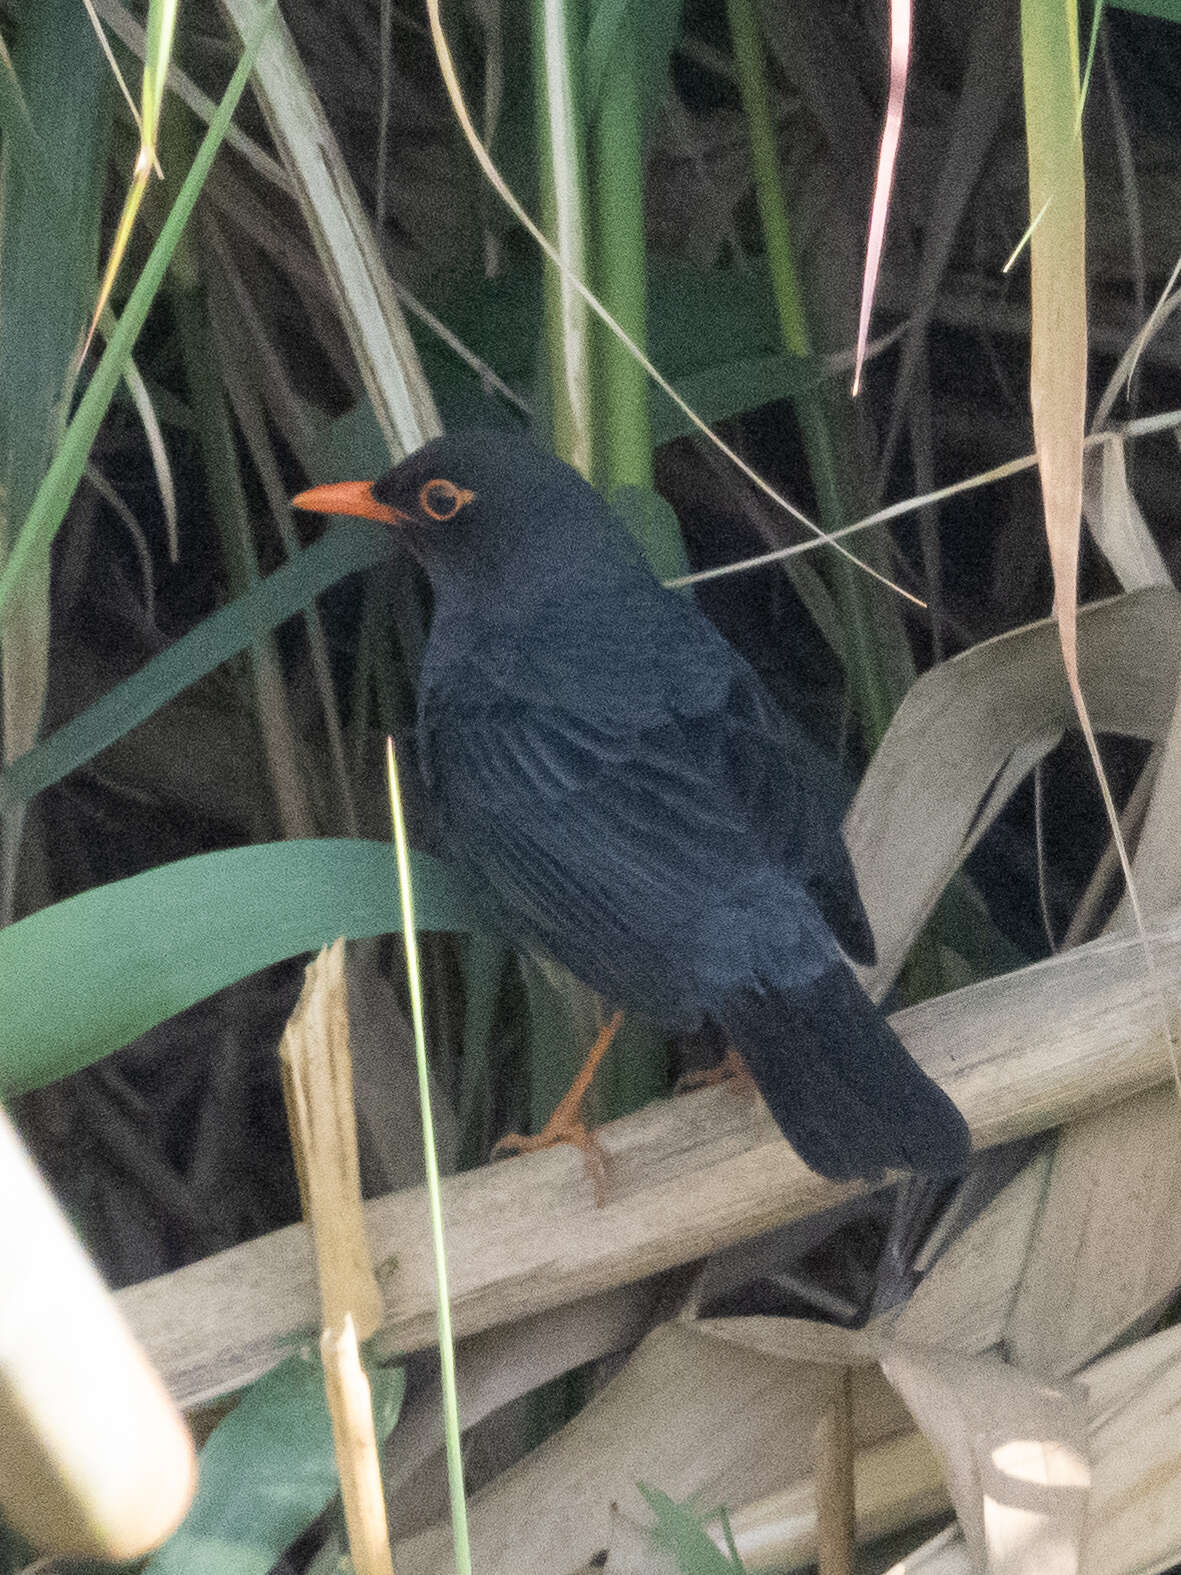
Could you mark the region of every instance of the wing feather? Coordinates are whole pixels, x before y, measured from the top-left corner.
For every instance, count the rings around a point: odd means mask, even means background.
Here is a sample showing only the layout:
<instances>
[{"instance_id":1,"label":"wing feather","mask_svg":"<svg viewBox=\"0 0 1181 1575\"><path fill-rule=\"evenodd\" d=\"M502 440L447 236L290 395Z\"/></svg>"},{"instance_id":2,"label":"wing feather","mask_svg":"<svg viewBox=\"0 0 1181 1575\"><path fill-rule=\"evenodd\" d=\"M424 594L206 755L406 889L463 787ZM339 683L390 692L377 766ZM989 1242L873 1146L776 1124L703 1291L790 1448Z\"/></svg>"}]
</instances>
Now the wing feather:
<instances>
[{"instance_id":1,"label":"wing feather","mask_svg":"<svg viewBox=\"0 0 1181 1575\"><path fill-rule=\"evenodd\" d=\"M756 870L763 856L741 805L703 762L694 768L686 727L676 721L630 734L601 733L551 708L504 702L481 710L443 707L426 720L427 747L446 851L488 891L497 923L514 939L547 950L607 996L659 1018L677 1022L698 1016L693 967L686 953L706 913L734 882Z\"/></svg>"},{"instance_id":2,"label":"wing feather","mask_svg":"<svg viewBox=\"0 0 1181 1575\"><path fill-rule=\"evenodd\" d=\"M841 942L859 959L872 953L872 942L839 829L815 800L823 790L801 745L753 671L691 603L628 571L614 591L612 628L628 630L628 639L609 643L591 605L563 599L549 618L538 612L523 639L519 627L464 651L467 672L452 668L424 689L420 736L449 854L488 889L497 921L510 936L550 952L606 995L671 1020L697 1013L685 947L700 944L703 914L725 911L732 892L769 865L805 887Z\"/></svg>"}]
</instances>

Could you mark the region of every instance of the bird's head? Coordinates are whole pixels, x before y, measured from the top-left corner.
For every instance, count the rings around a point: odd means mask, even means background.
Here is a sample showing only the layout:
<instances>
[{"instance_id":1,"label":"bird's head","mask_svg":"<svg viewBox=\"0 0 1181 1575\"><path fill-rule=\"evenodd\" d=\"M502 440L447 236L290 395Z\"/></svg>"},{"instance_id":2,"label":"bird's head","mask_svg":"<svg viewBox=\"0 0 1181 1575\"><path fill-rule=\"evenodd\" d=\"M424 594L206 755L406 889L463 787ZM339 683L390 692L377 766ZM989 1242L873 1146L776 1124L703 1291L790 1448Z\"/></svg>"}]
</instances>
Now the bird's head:
<instances>
[{"instance_id":1,"label":"bird's head","mask_svg":"<svg viewBox=\"0 0 1181 1575\"><path fill-rule=\"evenodd\" d=\"M352 515L381 522L421 561L438 590L462 587L494 594L497 587L559 576L589 552L602 554L604 534L614 534L614 522L602 501L578 473L519 434L476 430L447 434L428 443L375 482L353 482L312 488L293 499L295 507L327 513Z\"/></svg>"}]
</instances>

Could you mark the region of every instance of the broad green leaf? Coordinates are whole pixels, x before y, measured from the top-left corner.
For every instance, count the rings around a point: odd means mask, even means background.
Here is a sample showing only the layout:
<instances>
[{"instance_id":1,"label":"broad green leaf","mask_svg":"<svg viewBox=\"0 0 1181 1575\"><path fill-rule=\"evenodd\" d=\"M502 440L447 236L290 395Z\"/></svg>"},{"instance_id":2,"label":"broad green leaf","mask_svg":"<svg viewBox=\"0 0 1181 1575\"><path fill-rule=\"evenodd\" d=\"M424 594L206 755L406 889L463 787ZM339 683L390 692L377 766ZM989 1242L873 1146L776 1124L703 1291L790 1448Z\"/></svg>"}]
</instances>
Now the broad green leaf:
<instances>
[{"instance_id":1,"label":"broad green leaf","mask_svg":"<svg viewBox=\"0 0 1181 1575\"><path fill-rule=\"evenodd\" d=\"M40 911L0 931L0 1093L6 1097L52 1081L96 1062L181 1010L269 964L319 948L341 935L354 939L401 929L397 874L392 849L385 843L344 839L291 840L203 854L90 890ZM473 910L458 880L439 861L420 853L413 860L419 928L426 930L468 930Z\"/></svg>"},{"instance_id":2,"label":"broad green leaf","mask_svg":"<svg viewBox=\"0 0 1181 1575\"><path fill-rule=\"evenodd\" d=\"M649 345L653 361L704 419L714 422L817 386L821 373L813 362L783 352L767 270L758 258L742 273L724 269L702 272L687 266L652 262L647 305ZM437 308L451 330L510 386L527 396L531 393L536 364L541 282L536 272L523 267L508 278L481 283ZM424 329L414 329L423 362L450 426L505 424L503 402L486 399L477 375ZM654 442L661 444L691 431L686 418L657 393L651 401Z\"/></svg>"},{"instance_id":3,"label":"broad green leaf","mask_svg":"<svg viewBox=\"0 0 1181 1575\"><path fill-rule=\"evenodd\" d=\"M653 570L662 578L672 578L688 571L680 545L679 523L671 505L655 491L642 487L626 485L612 489L609 500L612 507L625 521L637 541L645 551Z\"/></svg>"},{"instance_id":4,"label":"broad green leaf","mask_svg":"<svg viewBox=\"0 0 1181 1575\"><path fill-rule=\"evenodd\" d=\"M0 382L0 538L6 559L50 464L72 395L78 339L92 300L110 115L109 74L84 11L69 0L48 0L29 11L15 31L9 97L24 94L28 114L6 116L17 129L16 147L27 155L13 162L5 178L0 269L0 320L3 324L4 374ZM18 596L10 603L4 632L3 719L5 754L10 757L33 744L41 722L48 671L49 631L49 539L30 555ZM39 166L47 160L54 170L52 182L43 184ZM70 73L62 72L62 60L71 61Z\"/></svg>"},{"instance_id":5,"label":"broad green leaf","mask_svg":"<svg viewBox=\"0 0 1181 1575\"><path fill-rule=\"evenodd\" d=\"M0 51L0 131L22 177L38 188L46 197L52 195L55 202L60 201L61 193L57 171L32 122L22 88L10 58Z\"/></svg>"},{"instance_id":6,"label":"broad green leaf","mask_svg":"<svg viewBox=\"0 0 1181 1575\"><path fill-rule=\"evenodd\" d=\"M323 1368L311 1350L291 1355L254 1384L210 1436L200 1454L200 1483L194 1505L178 1530L146 1565L146 1575L266 1575L293 1541L324 1511L339 1489L331 1422L325 1398ZM380 1443L392 1432L400 1410L404 1385L402 1369L370 1371L375 1423Z\"/></svg>"},{"instance_id":7,"label":"broad green leaf","mask_svg":"<svg viewBox=\"0 0 1181 1575\"><path fill-rule=\"evenodd\" d=\"M654 1540L674 1554L678 1571L683 1575L739 1575L744 1567L721 1552L705 1532L695 1516L664 1493L639 1482L638 1488L656 1517L656 1526L653 1533Z\"/></svg>"}]
</instances>

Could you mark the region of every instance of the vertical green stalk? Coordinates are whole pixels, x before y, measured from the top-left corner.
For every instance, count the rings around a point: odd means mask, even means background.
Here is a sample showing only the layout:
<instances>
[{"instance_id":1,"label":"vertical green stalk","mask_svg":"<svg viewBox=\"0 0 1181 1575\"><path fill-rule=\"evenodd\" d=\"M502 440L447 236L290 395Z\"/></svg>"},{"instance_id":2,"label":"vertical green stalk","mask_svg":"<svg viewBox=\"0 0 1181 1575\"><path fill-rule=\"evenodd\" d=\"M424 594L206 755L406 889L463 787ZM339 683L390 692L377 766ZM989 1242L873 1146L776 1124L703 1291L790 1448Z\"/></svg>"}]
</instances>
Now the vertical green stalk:
<instances>
[{"instance_id":1,"label":"vertical green stalk","mask_svg":"<svg viewBox=\"0 0 1181 1575\"><path fill-rule=\"evenodd\" d=\"M533 0L532 24L542 228L574 278L588 279L586 156L580 73L573 66L580 57L584 30L580 0ZM588 478L595 472L594 390L589 308L563 272L547 264L543 278L546 365L551 403L551 432L554 451ZM539 1130L582 1062L582 1025L592 1019L596 1005L593 993L560 968L552 980L525 963L530 1015L529 1086L534 1128Z\"/></svg>"},{"instance_id":2,"label":"vertical green stalk","mask_svg":"<svg viewBox=\"0 0 1181 1575\"><path fill-rule=\"evenodd\" d=\"M796 264L794 244L781 188L773 123L769 105L762 43L750 0L728 0L727 8L730 31L751 148L751 156L766 251L784 344L791 354L807 359L813 354Z\"/></svg>"},{"instance_id":3,"label":"vertical green stalk","mask_svg":"<svg viewBox=\"0 0 1181 1575\"><path fill-rule=\"evenodd\" d=\"M793 354L807 359L813 353L791 231L781 185L762 46L751 0L727 0L729 23L750 141L754 179L769 266L784 345ZM863 574L841 558L831 568L846 641L843 657L858 713L870 748L881 739L896 705L914 676L897 613ZM858 463L853 443L840 441L840 423L835 423L820 389L796 395L794 402L817 499L820 522L827 532L840 528L849 519L845 478L856 478Z\"/></svg>"},{"instance_id":4,"label":"vertical green stalk","mask_svg":"<svg viewBox=\"0 0 1181 1575\"><path fill-rule=\"evenodd\" d=\"M533 29L539 135L542 227L576 278L591 281L590 252L595 254L594 282L605 305L637 343L644 344L646 315L643 130L633 25L630 14L619 19L611 70L605 72L588 132L582 68L586 53L586 19L579 0L534 0ZM651 496L651 437L646 374L611 334L601 333L592 340L589 308L556 268L545 268L545 311L554 450L608 492L624 485ZM526 967L531 1023L531 1114L535 1130L545 1122L571 1079L597 1027L599 1004L591 991L561 970ZM614 1056L597 1083L592 1108L609 1116L640 1105L666 1085L652 1032L628 1023L631 1055ZM628 512L655 569L670 576L685 572L686 564L676 524L653 508ZM592 238L586 180L588 141L593 159L594 222Z\"/></svg>"},{"instance_id":5,"label":"vertical green stalk","mask_svg":"<svg viewBox=\"0 0 1181 1575\"><path fill-rule=\"evenodd\" d=\"M635 22L630 8L618 19L610 65L604 73L598 102L593 107L591 131L595 202L593 234L596 264L595 281L599 298L636 344L646 349L646 276L642 86L638 79ZM599 413L600 460L596 481L608 496L624 485L652 494L652 440L647 373L614 335L596 323L596 407ZM689 572L682 540L670 512L650 508L630 511L629 521L655 573L666 580Z\"/></svg>"},{"instance_id":6,"label":"vertical green stalk","mask_svg":"<svg viewBox=\"0 0 1181 1575\"><path fill-rule=\"evenodd\" d=\"M812 348L792 237L781 185L762 45L751 0L727 0L730 28L751 145L755 185L783 341L791 353L810 358ZM888 592L838 555L827 567L838 606L845 647L841 654L867 747L872 751L883 737L893 712L914 679L913 659L896 603ZM858 455L852 436L852 413L843 397L819 387L795 396L794 405L816 494L820 523L829 532L845 523L857 504ZM937 994L945 986L938 942L929 930L915 947L906 974L906 994L914 1000ZM883 539L861 536L858 552L877 569L887 569Z\"/></svg>"},{"instance_id":7,"label":"vertical green stalk","mask_svg":"<svg viewBox=\"0 0 1181 1575\"><path fill-rule=\"evenodd\" d=\"M635 79L634 28L630 12L621 19L616 36L611 68L606 74L591 133L594 166L596 286L604 306L639 345L646 344L646 289L644 235L644 175L639 87ZM597 364L601 372L602 479L607 490L618 485L652 486L651 443L647 374L613 335L600 328Z\"/></svg>"},{"instance_id":8,"label":"vertical green stalk","mask_svg":"<svg viewBox=\"0 0 1181 1575\"><path fill-rule=\"evenodd\" d=\"M584 134L575 73L572 68L572 39L581 38L580 18L574 0L533 0L533 33L539 145L542 226L568 269L579 279L587 278ZM588 309L563 272L547 267L543 282L547 361L551 396L551 423L555 452L585 475L592 474L594 445Z\"/></svg>"}]
</instances>

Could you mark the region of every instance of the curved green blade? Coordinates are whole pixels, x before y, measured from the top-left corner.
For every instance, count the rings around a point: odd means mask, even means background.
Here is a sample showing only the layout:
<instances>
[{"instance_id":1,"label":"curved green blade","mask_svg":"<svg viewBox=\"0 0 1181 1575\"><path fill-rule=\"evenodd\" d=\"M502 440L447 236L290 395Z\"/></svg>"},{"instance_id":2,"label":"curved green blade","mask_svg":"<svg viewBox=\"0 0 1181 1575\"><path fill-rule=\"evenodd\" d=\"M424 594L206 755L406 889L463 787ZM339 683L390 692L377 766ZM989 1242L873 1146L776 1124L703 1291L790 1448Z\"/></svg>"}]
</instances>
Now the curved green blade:
<instances>
[{"instance_id":1,"label":"curved green blade","mask_svg":"<svg viewBox=\"0 0 1181 1575\"><path fill-rule=\"evenodd\" d=\"M0 772L0 810L28 800L99 754L195 682L310 603L314 597L349 574L389 559L393 549L387 537L366 524L339 523L320 539L233 602L208 617L96 702Z\"/></svg>"},{"instance_id":2,"label":"curved green blade","mask_svg":"<svg viewBox=\"0 0 1181 1575\"><path fill-rule=\"evenodd\" d=\"M245 847L196 856L96 888L42 910L0 932L0 1095L10 1096L45 1084L94 1063L179 1011L271 963L316 949L342 935L353 939L401 930L399 887L393 849L386 843L345 839L315 839ZM471 930L472 907L458 879L435 858L419 853L411 859L420 929Z\"/></svg>"}]
</instances>

